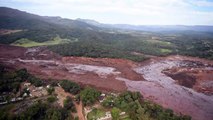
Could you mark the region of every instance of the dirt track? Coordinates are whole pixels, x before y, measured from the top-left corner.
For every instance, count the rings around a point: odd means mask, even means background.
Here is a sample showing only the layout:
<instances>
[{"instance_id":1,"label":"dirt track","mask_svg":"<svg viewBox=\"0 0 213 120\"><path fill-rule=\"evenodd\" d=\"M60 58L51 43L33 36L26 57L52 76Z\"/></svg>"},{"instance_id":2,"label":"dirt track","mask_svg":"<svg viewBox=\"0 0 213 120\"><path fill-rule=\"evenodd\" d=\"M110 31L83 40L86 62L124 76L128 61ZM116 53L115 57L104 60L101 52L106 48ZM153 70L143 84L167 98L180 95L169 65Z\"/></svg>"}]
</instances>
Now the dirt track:
<instances>
[{"instance_id":1,"label":"dirt track","mask_svg":"<svg viewBox=\"0 0 213 120\"><path fill-rule=\"evenodd\" d=\"M90 85L95 87L101 90L108 91L122 91L127 89L135 91L140 91L145 98L149 99L158 103L164 106L173 109L177 113L187 114L192 116L194 120L213 120L213 96L204 94L196 88L206 89L205 84L213 81L212 77L213 71L212 69L213 63L212 61L190 57L178 56L173 56L158 58L154 58L150 60L140 63L136 63L131 61L119 59L99 58L70 57L61 57L49 51L44 48L36 48L26 49L18 47L12 47L8 46L0 45L0 63L14 68L26 68L33 74L41 77L45 79L51 78L54 79L66 79L74 81L82 84L83 85ZM195 76L196 80L194 86L192 86L193 89L185 87L170 77L161 72L166 70L168 73L174 69L182 70L179 67L183 68L185 63L186 63L187 69L183 72L187 73L189 69L194 68L193 70L199 70L197 76ZM186 62L185 62L186 60L191 61L198 61L207 66L200 66L199 69L195 68ZM213 86L212 84L208 84L207 88L212 88ZM207 90L211 93L212 89Z\"/></svg>"},{"instance_id":2,"label":"dirt track","mask_svg":"<svg viewBox=\"0 0 213 120\"><path fill-rule=\"evenodd\" d=\"M61 87L55 87L55 93L58 94L61 107L62 105L63 107L63 103L67 96L72 97L70 98L74 99L74 96L69 93L65 92ZM80 119L78 120L85 120L83 113L83 107L82 102L81 100L79 104L77 104L74 100L74 104L76 108L78 118Z\"/></svg>"}]
</instances>

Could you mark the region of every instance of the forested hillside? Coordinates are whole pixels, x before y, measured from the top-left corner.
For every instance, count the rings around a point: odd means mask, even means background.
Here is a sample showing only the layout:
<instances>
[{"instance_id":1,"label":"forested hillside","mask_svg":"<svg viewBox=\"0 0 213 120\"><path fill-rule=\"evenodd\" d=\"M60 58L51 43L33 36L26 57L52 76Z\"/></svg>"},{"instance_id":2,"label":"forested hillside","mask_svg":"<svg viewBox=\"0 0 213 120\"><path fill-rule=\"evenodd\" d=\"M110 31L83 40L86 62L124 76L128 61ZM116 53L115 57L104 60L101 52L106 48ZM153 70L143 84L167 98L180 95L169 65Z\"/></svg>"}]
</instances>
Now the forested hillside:
<instances>
[{"instance_id":1,"label":"forested hillside","mask_svg":"<svg viewBox=\"0 0 213 120\"><path fill-rule=\"evenodd\" d=\"M192 31L193 27L189 27L187 31L182 29L173 31L157 31L149 30L145 31L130 29L126 29L118 28L112 25L109 27L104 27L100 25L94 24L94 20L92 24L80 19L75 20L60 18L62 17L54 17L40 16L9 8L1 7L0 10L0 34L0 43L28 47L39 46L44 45L48 46L53 51L65 56L76 56L99 57L121 58L128 59L136 61L141 61L147 58L151 55L158 56L163 56L173 54L177 54L195 56L211 59L213 59L213 35L211 31L207 32L203 30L211 29L211 27L205 26L200 27L195 27L196 30Z\"/></svg>"}]
</instances>

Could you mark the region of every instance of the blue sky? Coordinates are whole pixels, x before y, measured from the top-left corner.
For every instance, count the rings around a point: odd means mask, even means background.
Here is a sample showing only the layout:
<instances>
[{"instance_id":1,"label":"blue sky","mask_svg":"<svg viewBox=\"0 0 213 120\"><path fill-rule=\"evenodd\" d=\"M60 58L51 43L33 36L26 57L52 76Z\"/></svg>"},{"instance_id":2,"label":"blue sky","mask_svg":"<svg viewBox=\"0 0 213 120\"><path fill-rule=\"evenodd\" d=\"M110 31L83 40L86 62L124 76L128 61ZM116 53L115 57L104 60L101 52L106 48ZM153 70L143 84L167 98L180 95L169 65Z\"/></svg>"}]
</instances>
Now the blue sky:
<instances>
[{"instance_id":1,"label":"blue sky","mask_svg":"<svg viewBox=\"0 0 213 120\"><path fill-rule=\"evenodd\" d=\"M64 18L69 18L73 19L80 18L89 19L93 19L103 23L122 24L148 25L213 25L213 0L0 0L0 6L15 8L24 11L44 16L60 16Z\"/></svg>"}]
</instances>

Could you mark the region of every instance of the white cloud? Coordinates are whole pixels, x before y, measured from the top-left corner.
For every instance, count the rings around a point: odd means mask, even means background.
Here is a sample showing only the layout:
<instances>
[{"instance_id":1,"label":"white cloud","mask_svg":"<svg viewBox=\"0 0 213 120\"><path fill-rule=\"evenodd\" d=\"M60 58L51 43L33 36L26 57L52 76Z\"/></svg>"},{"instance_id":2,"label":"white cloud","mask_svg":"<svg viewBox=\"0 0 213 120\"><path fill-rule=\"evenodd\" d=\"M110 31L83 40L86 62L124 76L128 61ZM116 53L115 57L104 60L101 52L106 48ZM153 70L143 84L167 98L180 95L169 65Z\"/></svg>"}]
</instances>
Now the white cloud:
<instances>
[{"instance_id":1,"label":"white cloud","mask_svg":"<svg viewBox=\"0 0 213 120\"><path fill-rule=\"evenodd\" d=\"M213 7L213 2L208 1L204 0L193 0L190 2L194 5L204 7Z\"/></svg>"},{"instance_id":2,"label":"white cloud","mask_svg":"<svg viewBox=\"0 0 213 120\"><path fill-rule=\"evenodd\" d=\"M23 7L16 6L21 9L31 12L42 15L49 15L60 16L70 18L83 18L94 19L102 22L115 23L120 23L143 24L209 24L208 20L209 21L213 19L212 11L207 11L205 12L193 9L194 6L213 6L213 2L211 2L204 0L7 0L16 3L28 3L32 5L28 7L27 6ZM1 0L0 1L5 2Z\"/></svg>"}]
</instances>

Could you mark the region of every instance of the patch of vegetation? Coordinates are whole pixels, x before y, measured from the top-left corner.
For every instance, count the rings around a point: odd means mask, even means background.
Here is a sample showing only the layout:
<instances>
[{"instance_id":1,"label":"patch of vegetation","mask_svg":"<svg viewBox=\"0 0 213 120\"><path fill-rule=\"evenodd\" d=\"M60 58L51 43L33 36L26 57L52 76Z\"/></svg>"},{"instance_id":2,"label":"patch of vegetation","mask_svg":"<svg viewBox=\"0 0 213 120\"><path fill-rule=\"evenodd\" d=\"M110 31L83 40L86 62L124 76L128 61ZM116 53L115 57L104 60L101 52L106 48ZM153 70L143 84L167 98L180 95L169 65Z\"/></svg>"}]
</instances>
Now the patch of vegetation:
<instances>
[{"instance_id":1,"label":"patch of vegetation","mask_svg":"<svg viewBox=\"0 0 213 120\"><path fill-rule=\"evenodd\" d=\"M171 42L161 41L159 37L159 40L155 39L147 40L146 41L151 43L155 43L162 46L171 46L172 45Z\"/></svg>"},{"instance_id":2,"label":"patch of vegetation","mask_svg":"<svg viewBox=\"0 0 213 120\"><path fill-rule=\"evenodd\" d=\"M67 110L71 110L71 112L76 112L76 110L75 106L71 97L66 97L66 99L64 101L64 108Z\"/></svg>"},{"instance_id":3,"label":"patch of vegetation","mask_svg":"<svg viewBox=\"0 0 213 120\"><path fill-rule=\"evenodd\" d=\"M2 107L0 107L0 120L71 120L75 119L73 117L68 110L64 109L65 108L56 107L49 103L38 101L37 101L27 108L22 112L18 114L15 114L11 113L11 110L14 106L14 104L10 104Z\"/></svg>"},{"instance_id":4,"label":"patch of vegetation","mask_svg":"<svg viewBox=\"0 0 213 120\"><path fill-rule=\"evenodd\" d=\"M101 93L95 89L88 87L85 88L85 89L80 92L80 95L82 102L85 106L89 105L93 105L98 99L98 97L99 97Z\"/></svg>"},{"instance_id":5,"label":"patch of vegetation","mask_svg":"<svg viewBox=\"0 0 213 120\"><path fill-rule=\"evenodd\" d=\"M142 55L138 56L139 55L132 55L130 51L122 50L115 47L112 46L114 45L108 45L100 43L98 43L94 41L87 41L89 42L84 41L81 41L73 43L69 44L66 44L53 46L49 46L50 50L51 50L64 56L82 56L86 57L101 58L120 58L127 59L135 61L142 61L146 59L146 57Z\"/></svg>"},{"instance_id":6,"label":"patch of vegetation","mask_svg":"<svg viewBox=\"0 0 213 120\"><path fill-rule=\"evenodd\" d=\"M0 94L2 94L4 92L10 92L14 93L18 92L20 88L21 82L25 81L28 77L29 76L26 70L27 69L22 69L15 71L10 71L6 70L6 68L2 66L0 66L0 70L1 68L0 73Z\"/></svg>"},{"instance_id":7,"label":"patch of vegetation","mask_svg":"<svg viewBox=\"0 0 213 120\"><path fill-rule=\"evenodd\" d=\"M56 101L58 99L54 96L49 96L46 101L36 101L26 108L19 108L22 109L20 113L16 114L12 114L11 110L15 107L16 103L9 103L0 107L0 120L51 120L65 120L74 119L69 112L69 110L74 111L72 112L76 111L73 103L71 99L67 98L64 104L65 108L55 107L52 103ZM26 69L22 69L14 71L8 71L8 69L2 66L0 68L0 76L1 80L0 89L1 87L0 95L4 97L0 102L9 101L13 96L15 94L19 91L20 91L22 95L22 92L27 93L29 92L26 88L22 91L19 90L22 82L28 81L37 86L43 85L43 81L41 85L41 80L28 73ZM5 93L6 91L6 96L4 95ZM16 85L14 87L13 83L14 84Z\"/></svg>"},{"instance_id":8,"label":"patch of vegetation","mask_svg":"<svg viewBox=\"0 0 213 120\"><path fill-rule=\"evenodd\" d=\"M114 102L116 98L115 96L110 95L108 96L107 96L103 102L102 101L101 105L106 108L110 108L114 107L115 103L114 105Z\"/></svg>"},{"instance_id":9,"label":"patch of vegetation","mask_svg":"<svg viewBox=\"0 0 213 120\"><path fill-rule=\"evenodd\" d=\"M51 103L55 102L57 99L55 96L49 96L47 99L48 102Z\"/></svg>"},{"instance_id":10,"label":"patch of vegetation","mask_svg":"<svg viewBox=\"0 0 213 120\"><path fill-rule=\"evenodd\" d=\"M105 111L101 109L93 108L91 112L88 113L87 118L89 120L97 120L97 119L105 116Z\"/></svg>"},{"instance_id":11,"label":"patch of vegetation","mask_svg":"<svg viewBox=\"0 0 213 120\"><path fill-rule=\"evenodd\" d=\"M60 80L60 84L63 89L67 92L71 92L70 93L75 95L79 93L81 88L80 87L78 84L71 81L66 80L62 80L61 82Z\"/></svg>"},{"instance_id":12,"label":"patch of vegetation","mask_svg":"<svg viewBox=\"0 0 213 120\"><path fill-rule=\"evenodd\" d=\"M44 84L42 80L41 79L36 77L32 75L29 75L28 79L26 80L35 86L38 87L42 86Z\"/></svg>"},{"instance_id":13,"label":"patch of vegetation","mask_svg":"<svg viewBox=\"0 0 213 120\"><path fill-rule=\"evenodd\" d=\"M175 47L173 43L165 41L155 40L149 40L150 37L147 37L147 38L143 36L139 37L134 37L130 35L116 34L106 34L100 33L99 36L95 36L91 38L84 39L80 39L78 42L60 45L50 46L49 49L64 56L81 56L99 58L120 58L127 59L139 62L144 60L148 58L142 54L144 54L160 56L163 56L167 55L172 54ZM133 52L144 53L139 55L132 54Z\"/></svg>"},{"instance_id":14,"label":"patch of vegetation","mask_svg":"<svg viewBox=\"0 0 213 120\"><path fill-rule=\"evenodd\" d=\"M118 108L114 107L113 107L111 111L112 119L115 120L119 120L120 116L120 110Z\"/></svg>"},{"instance_id":15,"label":"patch of vegetation","mask_svg":"<svg viewBox=\"0 0 213 120\"><path fill-rule=\"evenodd\" d=\"M172 50L168 49L160 49L160 53L161 52L165 54L173 53L172 52Z\"/></svg>"},{"instance_id":16,"label":"patch of vegetation","mask_svg":"<svg viewBox=\"0 0 213 120\"><path fill-rule=\"evenodd\" d=\"M53 95L51 94L55 91L54 87L50 86L51 87L47 88L47 91L49 95Z\"/></svg>"},{"instance_id":17,"label":"patch of vegetation","mask_svg":"<svg viewBox=\"0 0 213 120\"><path fill-rule=\"evenodd\" d=\"M9 69L5 67L0 65L0 102L9 102L10 104L12 98L17 98L17 93L21 92L20 93L19 95L18 93L18 97L22 97L24 93L28 93L26 94L29 95L29 90L26 89L28 88L25 88L21 90L21 84L24 82L29 82L37 87L44 85L44 83L41 79L37 78L29 73L28 73L26 69L13 70L9 70Z\"/></svg>"},{"instance_id":18,"label":"patch of vegetation","mask_svg":"<svg viewBox=\"0 0 213 120\"><path fill-rule=\"evenodd\" d=\"M171 39L172 38L167 38L165 37L165 41L166 41L170 42L176 46L173 51L173 54L179 54L184 55L197 57L210 59L211 61L213 58L213 45L212 38L213 40L213 35L212 33L204 32L187 32L175 33L176 32L172 33L177 35ZM168 36L170 34L166 33L165 36Z\"/></svg>"},{"instance_id":19,"label":"patch of vegetation","mask_svg":"<svg viewBox=\"0 0 213 120\"><path fill-rule=\"evenodd\" d=\"M11 114L10 110L11 112L11 110L14 106L14 104L8 104L10 105L1 106L0 109L0 120L13 120L14 118L13 114Z\"/></svg>"},{"instance_id":20,"label":"patch of vegetation","mask_svg":"<svg viewBox=\"0 0 213 120\"><path fill-rule=\"evenodd\" d=\"M66 110L62 108L58 108L54 107L49 104L40 102L39 102L37 103L36 103L31 106L25 110L25 111L18 115L16 117L17 120L51 120L49 119L54 120L60 120L71 119L73 118L70 113Z\"/></svg>"},{"instance_id":21,"label":"patch of vegetation","mask_svg":"<svg viewBox=\"0 0 213 120\"><path fill-rule=\"evenodd\" d=\"M64 44L72 42L77 41L77 39L73 40L74 41L67 39L63 39L58 36L53 39L48 41L42 42L37 42L24 38L21 39L16 41L10 45L18 46L27 47L42 46L47 46L60 44Z\"/></svg>"},{"instance_id":22,"label":"patch of vegetation","mask_svg":"<svg viewBox=\"0 0 213 120\"><path fill-rule=\"evenodd\" d=\"M146 55L163 56L174 54L187 55L192 56L196 56L204 58L212 59L213 51L213 43L212 41L213 35L209 33L195 32L196 33L184 32L177 32L173 31L170 33L151 33L148 35L133 36L130 34L125 35L116 33L112 34L106 34L100 33L96 36L92 36L85 38L81 39L80 38L78 42L74 43L59 45L48 47L53 51L65 56L78 56L95 57L99 57L120 58L129 59L135 61L142 61L147 58L142 55L133 55L130 53L135 52L142 53ZM151 40L152 36L158 36L159 40Z\"/></svg>"},{"instance_id":23,"label":"patch of vegetation","mask_svg":"<svg viewBox=\"0 0 213 120\"><path fill-rule=\"evenodd\" d=\"M146 101L141 99L143 97L137 92L130 92L128 91L121 94L120 94L118 98L116 98L115 102L115 106L120 109L123 110L129 114L130 119L135 120L172 120L190 120L191 118L192 117L186 116L178 116L174 114L172 110L163 108L159 105L149 102Z\"/></svg>"}]
</instances>

